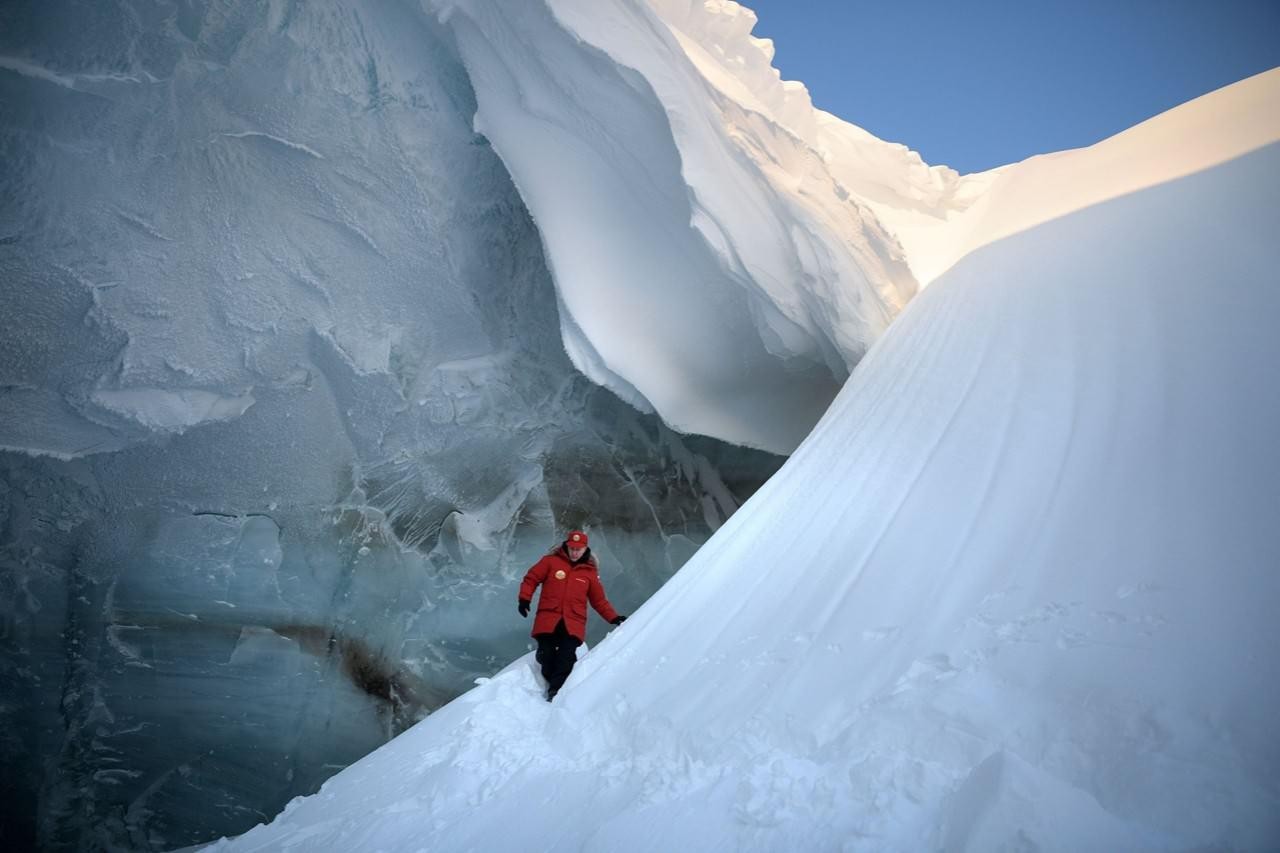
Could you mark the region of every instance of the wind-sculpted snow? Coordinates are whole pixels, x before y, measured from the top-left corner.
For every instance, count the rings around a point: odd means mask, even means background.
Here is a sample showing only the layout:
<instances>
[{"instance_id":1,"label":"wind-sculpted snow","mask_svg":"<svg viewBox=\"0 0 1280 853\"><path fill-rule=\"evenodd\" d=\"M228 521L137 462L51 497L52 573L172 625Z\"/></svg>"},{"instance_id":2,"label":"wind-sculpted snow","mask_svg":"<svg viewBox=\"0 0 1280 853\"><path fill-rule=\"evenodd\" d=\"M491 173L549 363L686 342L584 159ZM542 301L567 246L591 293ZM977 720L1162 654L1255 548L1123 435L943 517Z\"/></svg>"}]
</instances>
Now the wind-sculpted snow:
<instances>
[{"instance_id":1,"label":"wind-sculpted snow","mask_svg":"<svg viewBox=\"0 0 1280 853\"><path fill-rule=\"evenodd\" d=\"M802 87L780 83L761 49L745 35L754 17L732 3L729 18L668 3L669 23L639 0L552 0L513 4L486 0L440 0L441 16L454 34L478 97L476 125L501 155L539 227L559 294L566 348L582 372L677 428L781 452L792 450L815 421L859 358L916 290L894 240L855 195L833 178L818 149L791 128L817 121ZM725 45L744 48L755 64L737 63ZM886 144L873 139L866 147L879 152ZM752 87L762 75L772 86Z\"/></svg>"},{"instance_id":2,"label":"wind-sculpted snow","mask_svg":"<svg viewBox=\"0 0 1280 853\"><path fill-rule=\"evenodd\" d=\"M529 660L519 661L289 808L276 821L211 850L269 850L302 843L318 849L781 850L997 850L1268 849L1278 836L1280 645L1280 537L1274 523L1275 484L1280 481L1280 400L1275 391L1280 252L1271 232L1280 212L1280 145L1272 144L1231 162L1036 226L969 255L914 301L858 368L824 418L788 462L661 591L581 662L553 705L543 702Z\"/></svg>"}]
</instances>

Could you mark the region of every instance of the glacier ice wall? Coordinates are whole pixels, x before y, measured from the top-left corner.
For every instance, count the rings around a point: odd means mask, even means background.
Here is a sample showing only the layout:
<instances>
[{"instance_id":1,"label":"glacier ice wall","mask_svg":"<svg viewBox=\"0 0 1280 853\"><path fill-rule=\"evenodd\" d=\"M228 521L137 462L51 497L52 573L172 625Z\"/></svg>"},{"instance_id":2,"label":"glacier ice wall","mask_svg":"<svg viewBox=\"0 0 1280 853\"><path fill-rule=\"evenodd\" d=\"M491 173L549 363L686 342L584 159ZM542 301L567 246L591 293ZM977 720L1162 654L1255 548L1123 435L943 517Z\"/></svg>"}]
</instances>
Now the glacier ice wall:
<instances>
[{"instance_id":1,"label":"glacier ice wall","mask_svg":"<svg viewBox=\"0 0 1280 853\"><path fill-rule=\"evenodd\" d=\"M775 457L676 434L581 377L564 353L556 297L538 235L504 165L472 126L476 101L449 34L416 4L94 2L9 3L0 8L0 597L0 758L6 847L161 849L247 828L526 648L526 626L511 607L513 581L565 525L588 525L613 599L625 611L640 604L778 464Z\"/></svg>"}]
</instances>

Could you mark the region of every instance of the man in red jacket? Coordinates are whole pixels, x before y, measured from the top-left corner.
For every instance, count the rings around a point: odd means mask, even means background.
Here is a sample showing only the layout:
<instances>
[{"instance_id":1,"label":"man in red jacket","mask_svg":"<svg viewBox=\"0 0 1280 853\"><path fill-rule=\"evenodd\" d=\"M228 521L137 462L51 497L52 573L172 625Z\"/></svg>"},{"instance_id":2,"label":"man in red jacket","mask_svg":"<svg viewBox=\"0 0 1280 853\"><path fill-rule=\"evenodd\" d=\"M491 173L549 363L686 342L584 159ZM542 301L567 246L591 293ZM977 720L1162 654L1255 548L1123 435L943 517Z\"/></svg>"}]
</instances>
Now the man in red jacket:
<instances>
[{"instance_id":1,"label":"man in red jacket","mask_svg":"<svg viewBox=\"0 0 1280 853\"><path fill-rule=\"evenodd\" d=\"M542 589L531 633L538 643L537 658L548 685L546 699L551 701L565 682L576 661L576 649L585 640L588 602L607 621L614 625L620 625L627 617L619 615L607 599L598 575L598 563L587 546L588 538L584 532L575 529L569 533L565 541L542 558L526 573L520 588L518 611L527 618L535 589L541 584Z\"/></svg>"}]
</instances>

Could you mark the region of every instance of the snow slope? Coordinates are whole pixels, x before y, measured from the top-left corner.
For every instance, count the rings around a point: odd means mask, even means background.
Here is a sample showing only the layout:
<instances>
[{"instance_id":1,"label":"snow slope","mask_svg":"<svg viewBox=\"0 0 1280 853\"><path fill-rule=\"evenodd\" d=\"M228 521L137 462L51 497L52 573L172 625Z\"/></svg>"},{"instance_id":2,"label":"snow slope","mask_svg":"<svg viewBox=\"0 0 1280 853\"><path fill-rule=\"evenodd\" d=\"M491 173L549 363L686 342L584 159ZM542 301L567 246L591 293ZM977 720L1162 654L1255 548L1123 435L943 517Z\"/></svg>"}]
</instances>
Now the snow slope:
<instances>
[{"instance_id":1,"label":"snow slope","mask_svg":"<svg viewBox=\"0 0 1280 853\"><path fill-rule=\"evenodd\" d=\"M1197 98L1089 147L1031 157L1023 162L963 177L955 190L967 202L961 206L936 205L930 210L913 209L871 198L867 202L903 246L911 268L922 286L926 286L962 257L980 247L1033 226L1098 203L1203 170L1280 139L1280 70L1273 69ZM824 123L833 163L856 162L864 131L833 118Z\"/></svg>"},{"instance_id":2,"label":"snow slope","mask_svg":"<svg viewBox=\"0 0 1280 853\"><path fill-rule=\"evenodd\" d=\"M1279 661L1280 543L1273 516L1280 471L1280 398L1274 376L1280 306L1274 225L1280 212L1280 145L1272 144L1200 173L1119 197L1030 228L969 254L914 301L858 368L826 415L787 464L656 596L587 656L553 706L541 701L527 662L518 662L287 809L277 820L212 850L325 849L776 850L1263 849L1280 839Z\"/></svg>"}]
</instances>

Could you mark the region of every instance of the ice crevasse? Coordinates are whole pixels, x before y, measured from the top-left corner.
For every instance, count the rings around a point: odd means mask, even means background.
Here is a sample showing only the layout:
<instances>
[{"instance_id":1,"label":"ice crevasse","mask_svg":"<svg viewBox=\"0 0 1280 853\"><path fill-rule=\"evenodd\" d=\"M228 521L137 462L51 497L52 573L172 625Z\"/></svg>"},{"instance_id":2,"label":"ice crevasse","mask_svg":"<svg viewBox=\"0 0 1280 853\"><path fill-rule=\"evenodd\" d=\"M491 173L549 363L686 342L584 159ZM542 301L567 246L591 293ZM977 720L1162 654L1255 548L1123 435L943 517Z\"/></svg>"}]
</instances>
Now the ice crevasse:
<instances>
[{"instance_id":1,"label":"ice crevasse","mask_svg":"<svg viewBox=\"0 0 1280 853\"><path fill-rule=\"evenodd\" d=\"M579 367L679 425L765 446L789 440L798 424L756 419L751 401L714 408L750 375L776 411L788 411L778 388L840 381L867 345L870 350L786 465L656 595L580 664L555 704L543 703L529 659L516 662L257 829L212 850L263 850L302 842L327 849L500 849L521 838L547 849L629 850L709 849L1268 849L1280 836L1278 627L1280 541L1272 522L1280 464L1280 400L1274 380L1280 258L1272 232L1280 212L1280 72L1269 72L1206 96L1096 145L962 178L808 109L794 87L749 84L768 48L747 40L751 18L734 4L546 3L441 3L478 92L478 124L505 160L541 230L562 302L565 338ZM813 158L808 190L777 194L767 165L782 150ZM799 203L820 182L851 193L843 229L824 220L833 210ZM679 48L676 63L649 62L647 44ZM927 284L890 327L890 303ZM859 169L857 151L901 168ZM710 109L741 119L700 125ZM731 169L699 170L725 152ZM681 96L715 105L681 111ZM687 341L685 320L707 333Z\"/></svg>"}]
</instances>

